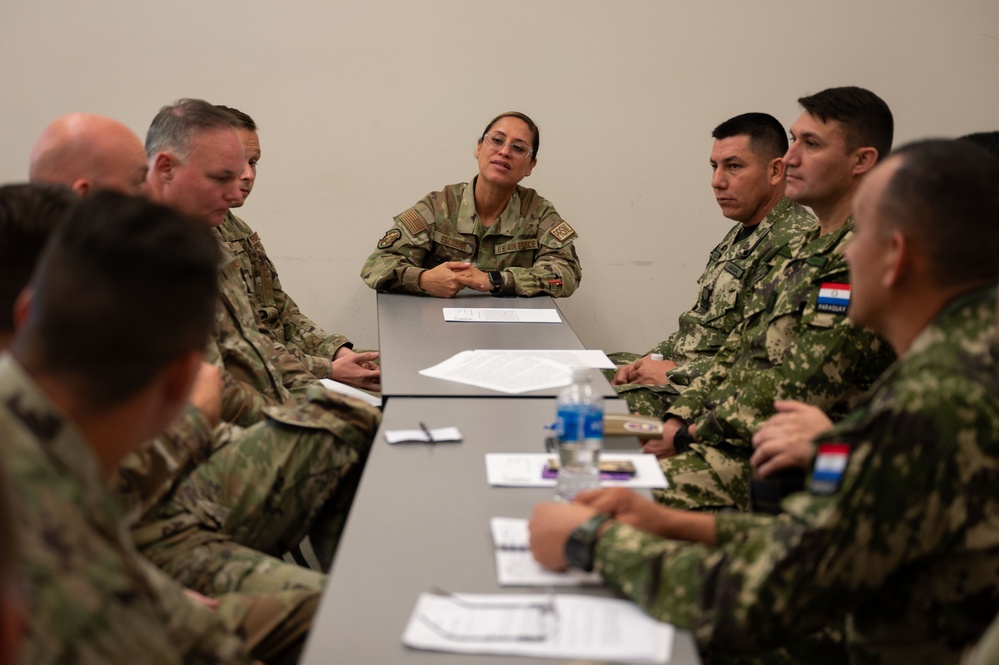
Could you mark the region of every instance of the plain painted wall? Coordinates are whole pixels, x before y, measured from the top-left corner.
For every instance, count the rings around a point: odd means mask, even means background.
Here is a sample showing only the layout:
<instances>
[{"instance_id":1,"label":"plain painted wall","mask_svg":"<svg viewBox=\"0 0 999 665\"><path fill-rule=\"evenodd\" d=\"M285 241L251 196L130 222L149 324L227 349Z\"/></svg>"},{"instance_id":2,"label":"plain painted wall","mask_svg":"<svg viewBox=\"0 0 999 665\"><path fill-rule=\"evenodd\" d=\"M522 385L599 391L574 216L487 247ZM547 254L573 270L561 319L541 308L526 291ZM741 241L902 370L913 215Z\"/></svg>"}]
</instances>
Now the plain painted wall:
<instances>
[{"instance_id":1,"label":"plain painted wall","mask_svg":"<svg viewBox=\"0 0 999 665\"><path fill-rule=\"evenodd\" d=\"M673 330L677 315L694 301L695 285L709 250L732 224L719 215L709 184L710 130L719 122L742 111L770 111L788 127L798 115L796 98L835 85L861 85L881 94L896 114L896 141L999 129L999 1L839 0L835 2L604 0L275 1L111 0L88 2L4 0L0 8L1 118L0 183L25 180L29 150L43 127L60 114L78 110L109 115L129 124L141 137L158 107L182 96L200 97L250 112L260 125L263 154L255 192L239 213L260 233L287 289L304 311L329 330L347 334L358 347L377 347L375 296L358 278L360 267L394 216L434 189L475 176L473 149L488 118L512 108L532 115L543 131L538 166L524 184L541 192L576 229L584 273L580 290L562 305L579 336L591 349L646 351Z\"/></svg>"}]
</instances>

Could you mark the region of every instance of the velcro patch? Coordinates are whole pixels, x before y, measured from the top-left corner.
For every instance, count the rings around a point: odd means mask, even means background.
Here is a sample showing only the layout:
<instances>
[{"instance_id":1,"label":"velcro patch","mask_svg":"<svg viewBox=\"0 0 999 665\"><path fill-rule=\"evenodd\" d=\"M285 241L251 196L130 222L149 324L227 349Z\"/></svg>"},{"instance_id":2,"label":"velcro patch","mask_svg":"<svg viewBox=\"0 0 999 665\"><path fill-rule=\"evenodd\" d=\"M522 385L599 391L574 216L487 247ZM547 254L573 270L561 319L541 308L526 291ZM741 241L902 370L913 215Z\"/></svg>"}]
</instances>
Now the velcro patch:
<instances>
[{"instance_id":1,"label":"velcro patch","mask_svg":"<svg viewBox=\"0 0 999 665\"><path fill-rule=\"evenodd\" d=\"M249 237L248 241L250 245L260 245L259 233L255 232Z\"/></svg>"},{"instance_id":2,"label":"velcro patch","mask_svg":"<svg viewBox=\"0 0 999 665\"><path fill-rule=\"evenodd\" d=\"M535 238L532 239L518 240L513 241L499 245L494 248L494 253L497 255L526 250L537 250L539 247L539 241Z\"/></svg>"},{"instance_id":3,"label":"velcro patch","mask_svg":"<svg viewBox=\"0 0 999 665\"><path fill-rule=\"evenodd\" d=\"M812 493L827 496L833 494L838 490L847 466L851 450L850 445L845 443L820 443L818 449L814 463L810 487Z\"/></svg>"},{"instance_id":4,"label":"velcro patch","mask_svg":"<svg viewBox=\"0 0 999 665\"><path fill-rule=\"evenodd\" d=\"M576 233L567 222L563 221L550 229L549 232L552 236L558 240L563 242Z\"/></svg>"},{"instance_id":5,"label":"velcro patch","mask_svg":"<svg viewBox=\"0 0 999 665\"><path fill-rule=\"evenodd\" d=\"M823 283L820 288L819 294L817 300L816 311L820 312L837 313L846 313L850 301L851 287L849 284L834 283Z\"/></svg>"},{"instance_id":6,"label":"velcro patch","mask_svg":"<svg viewBox=\"0 0 999 665\"><path fill-rule=\"evenodd\" d=\"M427 229L427 225L425 220L419 213L412 209L410 209L401 214L398 220L403 223L412 235L416 235Z\"/></svg>"},{"instance_id":7,"label":"velcro patch","mask_svg":"<svg viewBox=\"0 0 999 665\"><path fill-rule=\"evenodd\" d=\"M394 228L384 234L377 244L377 249L385 249L391 246L401 238L401 230Z\"/></svg>"},{"instance_id":8,"label":"velcro patch","mask_svg":"<svg viewBox=\"0 0 999 665\"><path fill-rule=\"evenodd\" d=\"M460 238L446 235L442 233L434 233L434 242L441 245L460 251L467 253L471 253L473 250L473 245Z\"/></svg>"}]
</instances>

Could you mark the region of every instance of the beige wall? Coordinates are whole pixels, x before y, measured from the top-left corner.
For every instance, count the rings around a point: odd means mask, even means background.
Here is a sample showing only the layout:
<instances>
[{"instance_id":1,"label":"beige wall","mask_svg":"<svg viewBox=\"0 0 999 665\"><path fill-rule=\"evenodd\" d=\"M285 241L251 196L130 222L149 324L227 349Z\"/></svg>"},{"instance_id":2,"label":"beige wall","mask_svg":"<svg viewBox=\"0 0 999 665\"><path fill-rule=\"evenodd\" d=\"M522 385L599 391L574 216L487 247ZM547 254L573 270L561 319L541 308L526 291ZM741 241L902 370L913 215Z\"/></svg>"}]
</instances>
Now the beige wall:
<instances>
[{"instance_id":1,"label":"beige wall","mask_svg":"<svg viewBox=\"0 0 999 665\"><path fill-rule=\"evenodd\" d=\"M747 110L768 111L788 125L797 117L796 97L830 86L856 84L877 91L895 111L897 141L996 129L999 124L999 1L841 0L830 2L647 0L369 1L181 0L154 3L132 0L89 2L6 0L0 6L1 109L0 182L24 180L29 149L42 127L60 114L79 110L111 115L142 134L156 109L178 97L194 96L244 109L260 123L263 148L258 184L242 215L260 232L288 290L311 317L363 347L377 346L375 295L357 277L361 264L395 215L433 189L474 176L473 144L486 121L497 112L518 108L536 118L543 131L539 165L525 185L538 189L577 230L584 275L581 288L563 307L588 347L643 352L672 330L677 314L689 304L707 253L730 225L718 212L708 184L709 130L721 120Z\"/></svg>"}]
</instances>

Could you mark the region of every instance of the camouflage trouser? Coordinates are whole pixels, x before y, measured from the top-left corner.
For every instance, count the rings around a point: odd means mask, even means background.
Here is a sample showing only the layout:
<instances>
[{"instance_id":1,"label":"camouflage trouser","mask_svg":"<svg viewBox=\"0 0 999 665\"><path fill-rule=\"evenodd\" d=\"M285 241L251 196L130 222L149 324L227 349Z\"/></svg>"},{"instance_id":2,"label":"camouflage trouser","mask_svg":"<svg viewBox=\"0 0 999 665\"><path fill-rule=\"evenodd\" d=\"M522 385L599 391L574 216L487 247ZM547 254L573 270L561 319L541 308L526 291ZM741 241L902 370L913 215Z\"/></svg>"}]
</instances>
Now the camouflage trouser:
<instances>
[{"instance_id":1,"label":"camouflage trouser","mask_svg":"<svg viewBox=\"0 0 999 665\"><path fill-rule=\"evenodd\" d=\"M626 384L613 387L628 404L629 412L658 418L664 420L670 405L678 394L678 390L671 384ZM618 367L634 362L644 355L626 352L617 352L607 355ZM613 379L615 370L606 369L602 371L609 381Z\"/></svg>"},{"instance_id":2,"label":"camouflage trouser","mask_svg":"<svg viewBox=\"0 0 999 665\"><path fill-rule=\"evenodd\" d=\"M686 452L660 460L660 465L670 485L666 490L652 490L656 501L672 507L688 509L716 510L734 508L744 511L748 511L749 483L751 476L749 461L751 449L726 445L712 446L693 443L693 448Z\"/></svg>"}]
</instances>

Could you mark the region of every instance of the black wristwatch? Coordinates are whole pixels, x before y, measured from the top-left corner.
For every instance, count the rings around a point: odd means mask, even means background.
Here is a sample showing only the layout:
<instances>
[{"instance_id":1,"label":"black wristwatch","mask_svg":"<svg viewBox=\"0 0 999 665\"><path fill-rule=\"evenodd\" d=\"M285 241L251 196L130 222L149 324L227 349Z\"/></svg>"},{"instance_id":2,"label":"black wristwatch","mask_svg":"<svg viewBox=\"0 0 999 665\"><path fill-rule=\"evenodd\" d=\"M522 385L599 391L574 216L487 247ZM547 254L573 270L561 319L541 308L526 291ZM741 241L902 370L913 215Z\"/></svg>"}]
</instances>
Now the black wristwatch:
<instances>
[{"instance_id":1,"label":"black wristwatch","mask_svg":"<svg viewBox=\"0 0 999 665\"><path fill-rule=\"evenodd\" d=\"M503 282L503 277L501 271L489 271L488 274L489 280L493 287L490 293L496 295L501 293Z\"/></svg>"},{"instance_id":2,"label":"black wristwatch","mask_svg":"<svg viewBox=\"0 0 999 665\"><path fill-rule=\"evenodd\" d=\"M598 531L603 524L611 518L607 514L596 514L571 532L565 546L565 553L568 563L572 566L587 572L592 571L594 566L594 553Z\"/></svg>"}]
</instances>

